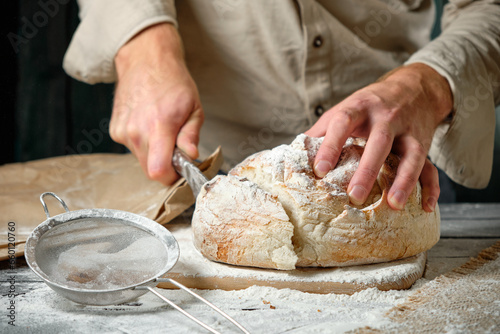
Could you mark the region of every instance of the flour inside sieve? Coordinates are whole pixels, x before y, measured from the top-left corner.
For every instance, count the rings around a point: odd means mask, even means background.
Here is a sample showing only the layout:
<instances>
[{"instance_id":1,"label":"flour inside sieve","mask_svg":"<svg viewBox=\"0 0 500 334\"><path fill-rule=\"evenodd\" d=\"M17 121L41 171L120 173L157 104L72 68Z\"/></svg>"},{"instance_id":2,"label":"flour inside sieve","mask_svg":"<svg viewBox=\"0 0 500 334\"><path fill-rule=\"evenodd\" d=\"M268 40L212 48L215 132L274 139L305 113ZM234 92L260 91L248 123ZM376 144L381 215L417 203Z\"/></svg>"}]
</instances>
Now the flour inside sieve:
<instances>
[{"instance_id":1,"label":"flour inside sieve","mask_svg":"<svg viewBox=\"0 0 500 334\"><path fill-rule=\"evenodd\" d=\"M108 290L133 286L149 280L161 271L168 259L168 255L166 247L158 238L144 230L120 220L108 218L87 218L71 221L57 226L51 229L41 237L36 250L36 258L41 270L50 278L52 282L70 288L89 290Z\"/></svg>"}]
</instances>

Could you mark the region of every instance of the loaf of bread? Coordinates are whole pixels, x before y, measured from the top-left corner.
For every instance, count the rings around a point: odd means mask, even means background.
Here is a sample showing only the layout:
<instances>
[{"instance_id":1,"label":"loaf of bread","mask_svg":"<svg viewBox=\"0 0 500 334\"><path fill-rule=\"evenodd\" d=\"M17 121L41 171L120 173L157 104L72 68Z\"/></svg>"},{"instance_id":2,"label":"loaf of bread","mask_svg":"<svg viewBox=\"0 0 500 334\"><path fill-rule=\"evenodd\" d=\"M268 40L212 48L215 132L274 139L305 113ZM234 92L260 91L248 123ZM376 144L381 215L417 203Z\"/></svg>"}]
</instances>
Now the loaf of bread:
<instances>
[{"instance_id":1,"label":"loaf of bread","mask_svg":"<svg viewBox=\"0 0 500 334\"><path fill-rule=\"evenodd\" d=\"M425 212L421 205L421 189L419 183L411 194L403 211L392 210L387 203L388 191L395 177L399 160L397 156L391 154L386 160L378 175L377 180L366 202L362 205L355 205L349 201L346 189L359 163L364 147L364 140L350 138L345 145L336 167L321 179L315 176L312 167L316 153L323 139L309 137L301 133L290 145L284 145L254 154L232 169L227 176L218 176L205 184L197 199L192 225L195 246L207 259L237 265L287 270L299 267L321 267L344 266L383 262L409 257L428 250L439 240L440 230L439 207L432 213Z\"/></svg>"}]
</instances>

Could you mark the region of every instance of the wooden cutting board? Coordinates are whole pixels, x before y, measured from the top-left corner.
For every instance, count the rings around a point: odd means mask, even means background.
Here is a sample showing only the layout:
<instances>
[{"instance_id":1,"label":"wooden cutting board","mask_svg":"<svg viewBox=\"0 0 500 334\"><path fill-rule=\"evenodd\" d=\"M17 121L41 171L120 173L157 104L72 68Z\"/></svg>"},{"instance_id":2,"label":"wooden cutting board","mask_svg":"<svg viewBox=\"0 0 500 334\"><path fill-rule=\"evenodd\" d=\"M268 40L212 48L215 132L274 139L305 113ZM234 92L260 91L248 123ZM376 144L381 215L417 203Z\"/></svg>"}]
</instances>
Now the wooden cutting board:
<instances>
[{"instance_id":1,"label":"wooden cutting board","mask_svg":"<svg viewBox=\"0 0 500 334\"><path fill-rule=\"evenodd\" d=\"M168 224L168 228L177 240L180 248L180 257L176 265L165 276L173 279L190 288L201 289L211 289L234 290L244 289L254 285L275 287L279 289L288 288L310 293L326 293L351 294L369 288L375 287L381 290L404 289L411 287L413 283L423 275L426 261L426 254L424 253L405 259L385 263L346 267L330 268L304 268L287 271L236 266L213 262L203 257L193 246L190 225L186 224ZM172 289L174 285L167 283L160 283L157 287Z\"/></svg>"}]
</instances>

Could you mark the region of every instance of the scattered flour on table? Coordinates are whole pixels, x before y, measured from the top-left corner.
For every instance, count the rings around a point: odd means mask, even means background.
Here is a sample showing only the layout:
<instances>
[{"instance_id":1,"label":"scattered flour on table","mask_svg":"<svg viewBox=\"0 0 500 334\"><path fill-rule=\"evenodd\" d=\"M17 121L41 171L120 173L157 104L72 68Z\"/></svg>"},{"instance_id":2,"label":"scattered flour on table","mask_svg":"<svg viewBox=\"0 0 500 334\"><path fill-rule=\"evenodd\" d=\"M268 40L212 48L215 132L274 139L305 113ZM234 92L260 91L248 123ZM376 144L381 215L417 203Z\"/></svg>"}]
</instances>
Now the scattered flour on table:
<instances>
[{"instance_id":1,"label":"scattered flour on table","mask_svg":"<svg viewBox=\"0 0 500 334\"><path fill-rule=\"evenodd\" d=\"M382 316L394 306L401 303L416 289L422 286L427 280L420 279L412 290L400 291L382 291L372 288L351 295L321 294L310 294L288 289L280 289L254 286L243 290L235 291L209 290L193 290L216 305L233 317L252 333L343 333L350 330L367 326L374 328L384 327L388 320ZM74 303L58 295L41 282L38 288L17 297L18 314L15 333L54 332L88 333L93 331L111 333L137 332L206 333L203 329L163 302L151 293L146 294L135 301L126 304L107 306L87 306ZM185 292L177 290L157 289L160 293L220 332L225 333L238 333L230 323Z\"/></svg>"},{"instance_id":2,"label":"scattered flour on table","mask_svg":"<svg viewBox=\"0 0 500 334\"><path fill-rule=\"evenodd\" d=\"M408 296L425 283L426 279L419 279L411 290L399 291L380 291L374 288L367 289L352 295L320 294L311 294L289 289L281 289L253 286L243 290L234 291L212 290L194 290L229 314L252 333L343 333L350 330L367 326L374 328L382 328L389 320L383 316L391 308L405 301ZM76 304L60 296L43 283L34 283L36 289L21 290L16 302L18 314L15 333L52 332L88 333L93 331L110 333L139 332L206 333L203 329L149 292L135 301L121 305L103 306L89 306ZM156 289L162 294L210 326L223 333L236 333L237 331L229 322L184 291ZM325 275L317 275L317 279L344 281L371 282L409 270L404 262L400 266L392 267L392 272L382 264L366 266L366 272L345 268L336 269ZM181 259L172 271L184 273L194 272L195 267L207 260L192 247L190 228L170 229L181 246ZM210 275L230 270L232 276L245 276L248 271L244 268L209 262L211 265L197 275ZM271 270L252 270L252 276L257 271L260 279L268 279L270 275L291 275L285 272ZM5 303L6 296L0 296L0 302Z\"/></svg>"}]
</instances>

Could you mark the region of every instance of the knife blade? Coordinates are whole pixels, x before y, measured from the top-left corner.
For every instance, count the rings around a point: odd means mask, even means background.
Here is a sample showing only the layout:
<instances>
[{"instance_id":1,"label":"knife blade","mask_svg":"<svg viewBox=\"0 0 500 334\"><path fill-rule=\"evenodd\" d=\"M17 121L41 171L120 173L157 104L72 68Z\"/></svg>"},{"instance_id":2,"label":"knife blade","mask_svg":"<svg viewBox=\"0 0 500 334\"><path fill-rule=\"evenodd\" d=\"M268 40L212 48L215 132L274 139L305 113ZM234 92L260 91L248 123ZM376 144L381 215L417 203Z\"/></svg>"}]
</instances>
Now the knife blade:
<instances>
[{"instance_id":1,"label":"knife blade","mask_svg":"<svg viewBox=\"0 0 500 334\"><path fill-rule=\"evenodd\" d=\"M177 147L175 147L172 158L172 164L174 168L178 174L185 178L192 190L195 198L197 197L202 187L208 180L198 167L194 163L192 159L185 153Z\"/></svg>"}]
</instances>

